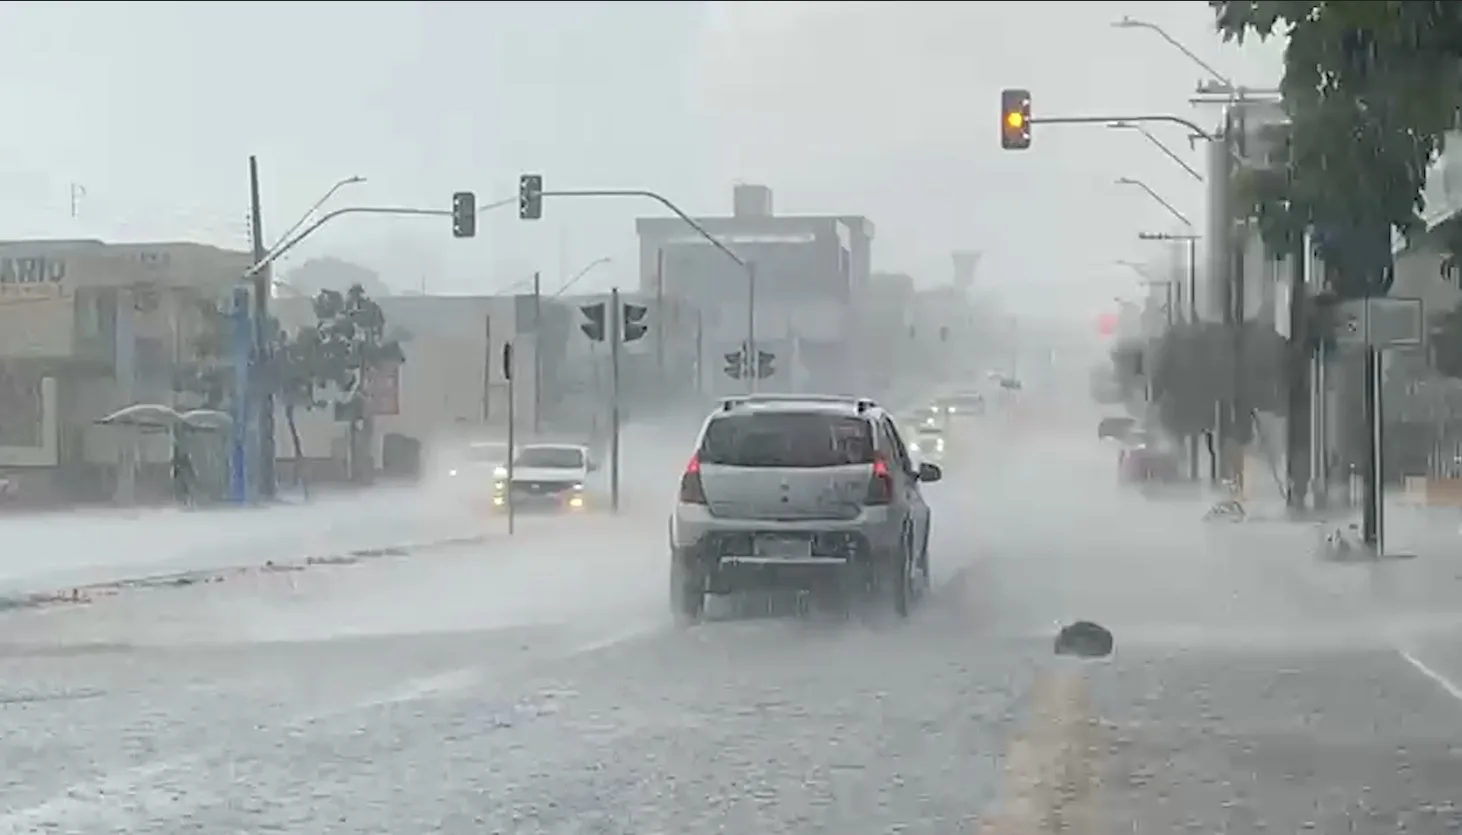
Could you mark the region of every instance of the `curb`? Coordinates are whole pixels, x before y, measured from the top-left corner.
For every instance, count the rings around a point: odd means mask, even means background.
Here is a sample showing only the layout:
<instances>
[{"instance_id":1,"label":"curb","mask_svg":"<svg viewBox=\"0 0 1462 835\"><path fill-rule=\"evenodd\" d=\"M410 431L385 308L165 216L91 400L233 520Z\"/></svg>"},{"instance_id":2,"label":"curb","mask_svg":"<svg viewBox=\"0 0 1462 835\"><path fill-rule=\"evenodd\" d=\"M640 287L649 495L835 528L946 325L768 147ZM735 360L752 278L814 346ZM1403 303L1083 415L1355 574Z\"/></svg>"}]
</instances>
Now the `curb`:
<instances>
[{"instance_id":1,"label":"curb","mask_svg":"<svg viewBox=\"0 0 1462 835\"><path fill-rule=\"evenodd\" d=\"M0 593L0 614L56 604L84 604L92 602L95 594L128 590L176 588L223 581L229 576L253 571L270 572L300 571L315 567L352 565L367 561L487 542L498 537L497 533L471 535L349 550L341 553L285 561L266 560L261 564L246 564L155 574L88 584L46 591L11 594Z\"/></svg>"}]
</instances>

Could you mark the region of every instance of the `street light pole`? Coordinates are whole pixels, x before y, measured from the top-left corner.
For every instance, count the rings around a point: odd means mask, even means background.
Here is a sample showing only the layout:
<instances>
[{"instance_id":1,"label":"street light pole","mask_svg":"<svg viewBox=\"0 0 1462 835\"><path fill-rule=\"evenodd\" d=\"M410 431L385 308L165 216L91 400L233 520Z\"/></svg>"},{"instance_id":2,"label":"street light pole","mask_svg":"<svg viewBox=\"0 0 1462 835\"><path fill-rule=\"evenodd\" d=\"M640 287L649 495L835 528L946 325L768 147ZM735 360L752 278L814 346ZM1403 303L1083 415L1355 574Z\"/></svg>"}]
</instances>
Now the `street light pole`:
<instances>
[{"instance_id":1,"label":"street light pole","mask_svg":"<svg viewBox=\"0 0 1462 835\"><path fill-rule=\"evenodd\" d=\"M1126 29L1145 29L1153 32L1184 55L1196 65L1202 69L1214 80L1229 89L1238 89L1228 77L1221 73L1205 61L1181 42L1172 36L1162 27L1154 23L1125 16L1111 24L1113 28Z\"/></svg>"},{"instance_id":2,"label":"street light pole","mask_svg":"<svg viewBox=\"0 0 1462 835\"><path fill-rule=\"evenodd\" d=\"M1140 187L1150 197L1162 206L1185 226L1191 229L1193 225L1191 221L1168 201L1144 182L1135 178L1121 177L1114 182L1118 185L1127 185Z\"/></svg>"},{"instance_id":3,"label":"street light pole","mask_svg":"<svg viewBox=\"0 0 1462 835\"><path fill-rule=\"evenodd\" d=\"M1108 127L1116 129L1136 131L1156 147L1171 160L1181 167L1191 176L1200 183L1205 180L1201 174L1168 146L1143 126L1139 124L1119 121L1111 123Z\"/></svg>"}]
</instances>

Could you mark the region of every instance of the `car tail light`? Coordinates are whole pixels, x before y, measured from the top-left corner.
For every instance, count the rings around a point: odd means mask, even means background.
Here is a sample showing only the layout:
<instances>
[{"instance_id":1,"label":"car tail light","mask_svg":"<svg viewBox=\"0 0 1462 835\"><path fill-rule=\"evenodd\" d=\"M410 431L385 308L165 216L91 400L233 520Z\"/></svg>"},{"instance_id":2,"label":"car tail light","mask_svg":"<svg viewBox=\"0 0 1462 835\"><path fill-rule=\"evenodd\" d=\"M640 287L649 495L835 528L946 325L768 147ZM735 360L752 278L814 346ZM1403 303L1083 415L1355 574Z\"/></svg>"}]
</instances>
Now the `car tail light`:
<instances>
[{"instance_id":1,"label":"car tail light","mask_svg":"<svg viewBox=\"0 0 1462 835\"><path fill-rule=\"evenodd\" d=\"M685 503L703 505L707 504L700 473L700 464L698 455L693 455L687 465L680 481L679 496L679 501Z\"/></svg>"},{"instance_id":2,"label":"car tail light","mask_svg":"<svg viewBox=\"0 0 1462 835\"><path fill-rule=\"evenodd\" d=\"M886 505L892 502L894 490L893 480L886 459L880 454L875 456L873 463L873 471L865 501L865 505Z\"/></svg>"}]
</instances>

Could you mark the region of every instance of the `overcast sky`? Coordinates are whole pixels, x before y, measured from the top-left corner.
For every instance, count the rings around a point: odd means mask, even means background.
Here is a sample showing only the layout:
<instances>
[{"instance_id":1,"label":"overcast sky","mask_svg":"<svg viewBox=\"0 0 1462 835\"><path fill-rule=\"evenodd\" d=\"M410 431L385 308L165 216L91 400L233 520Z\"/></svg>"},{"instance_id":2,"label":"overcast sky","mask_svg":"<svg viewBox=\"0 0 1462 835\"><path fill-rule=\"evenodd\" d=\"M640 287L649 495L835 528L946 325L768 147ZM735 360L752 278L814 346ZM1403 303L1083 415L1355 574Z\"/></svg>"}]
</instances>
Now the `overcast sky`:
<instances>
[{"instance_id":1,"label":"overcast sky","mask_svg":"<svg viewBox=\"0 0 1462 835\"><path fill-rule=\"evenodd\" d=\"M0 30L10 34L0 59L6 129L0 136L0 220L6 238L95 236L117 240L186 239L244 247L248 154L261 157L267 239L287 229L334 181L356 174L370 181L341 191L332 205L356 203L444 207L455 189L474 189L482 201L513 195L519 172L542 172L549 188L650 187L698 213L725 212L734 179L771 184L778 212L862 213L876 223L875 262L932 283L948 278L951 248L983 250L979 279L1018 307L1042 305L1085 310L1135 286L1114 260L1152 256L1134 234L1171 229L1174 221L1139 191L1112 185L1116 177L1141 177L1199 223L1203 200L1197 183L1138 135L1099 127L1037 126L1029 152L1002 152L998 143L998 90L1017 86L1032 89L1036 116L1176 112L1209 124L1217 116L1186 101L1202 71L1152 31L1111 29L1122 14L1151 20L1240 83L1267 87L1278 77L1278 47L1234 49L1218 43L1204 2L1070 2L888 3L794 2L313 3L6 3L0 6ZM477 240L454 241L444 218L349 218L333 223L300 249L301 257L327 253L373 265L392 285L458 292L491 292L540 269L548 286L602 255L616 260L593 274L596 285L635 283L633 218L654 209L634 203L549 201L543 222L523 223L508 209L484 223ZM1179 127L1154 130L1199 166ZM72 218L72 183L85 189Z\"/></svg>"}]
</instances>

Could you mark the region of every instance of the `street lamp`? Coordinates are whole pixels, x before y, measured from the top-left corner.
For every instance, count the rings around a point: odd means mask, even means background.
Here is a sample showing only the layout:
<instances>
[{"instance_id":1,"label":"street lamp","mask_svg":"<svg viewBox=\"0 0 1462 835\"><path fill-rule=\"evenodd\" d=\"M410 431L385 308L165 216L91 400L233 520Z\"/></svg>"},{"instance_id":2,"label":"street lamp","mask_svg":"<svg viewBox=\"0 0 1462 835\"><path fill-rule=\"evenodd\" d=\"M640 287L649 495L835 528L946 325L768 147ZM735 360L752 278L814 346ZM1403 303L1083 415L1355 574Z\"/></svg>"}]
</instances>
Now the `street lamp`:
<instances>
[{"instance_id":1,"label":"street lamp","mask_svg":"<svg viewBox=\"0 0 1462 835\"><path fill-rule=\"evenodd\" d=\"M612 258L605 256L590 262L571 278L564 282L554 294L549 298L556 298L562 295L598 266L604 265L612 263Z\"/></svg>"},{"instance_id":2,"label":"street lamp","mask_svg":"<svg viewBox=\"0 0 1462 835\"><path fill-rule=\"evenodd\" d=\"M1118 185L1129 185L1138 187L1147 193L1150 197L1161 205L1184 225L1189 228L1193 228L1193 223L1181 212L1143 181L1127 177L1121 177L1114 182Z\"/></svg>"},{"instance_id":3,"label":"street lamp","mask_svg":"<svg viewBox=\"0 0 1462 835\"><path fill-rule=\"evenodd\" d=\"M1239 90L1227 76L1217 70L1179 41L1171 36L1160 25L1126 16L1111 24L1113 28L1128 29L1146 29L1154 32L1170 45L1179 51L1211 76L1211 80L1216 81L1229 90Z\"/></svg>"},{"instance_id":4,"label":"street lamp","mask_svg":"<svg viewBox=\"0 0 1462 835\"><path fill-rule=\"evenodd\" d=\"M269 247L268 254L272 254L287 242L291 240L292 236L326 203L339 191L347 186L366 182L366 178L358 175L345 178L338 181L333 185L283 234Z\"/></svg>"},{"instance_id":5,"label":"street lamp","mask_svg":"<svg viewBox=\"0 0 1462 835\"><path fill-rule=\"evenodd\" d=\"M1203 182L1204 178L1200 173L1142 125L1131 122L1119 121L1108 124L1109 128L1115 129L1136 131L1154 145L1170 159L1176 163L1197 181Z\"/></svg>"}]
</instances>

